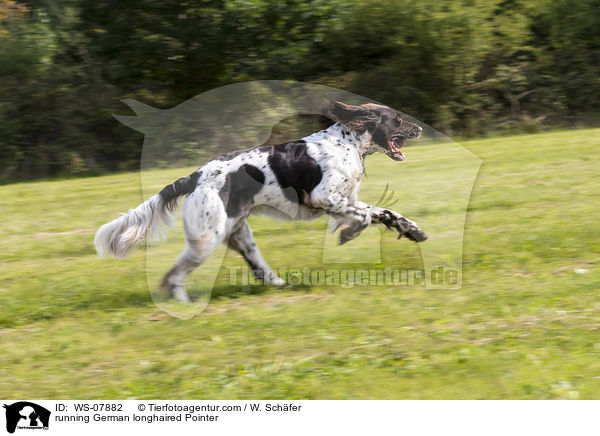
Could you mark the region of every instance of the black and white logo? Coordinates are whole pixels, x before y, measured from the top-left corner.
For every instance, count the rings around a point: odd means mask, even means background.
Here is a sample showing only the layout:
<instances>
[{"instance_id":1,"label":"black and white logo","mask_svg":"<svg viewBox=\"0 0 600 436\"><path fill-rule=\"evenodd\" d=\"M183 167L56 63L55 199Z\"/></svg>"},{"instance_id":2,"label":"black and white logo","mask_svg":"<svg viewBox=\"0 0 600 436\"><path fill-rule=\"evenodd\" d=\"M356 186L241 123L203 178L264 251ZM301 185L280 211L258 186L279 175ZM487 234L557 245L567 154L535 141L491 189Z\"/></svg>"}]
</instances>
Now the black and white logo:
<instances>
[{"instance_id":1,"label":"black and white logo","mask_svg":"<svg viewBox=\"0 0 600 436\"><path fill-rule=\"evenodd\" d=\"M16 429L48 429L50 416L51 412L45 408L34 403L25 401L21 401L8 405L2 405L6 410L6 429L10 434L14 433Z\"/></svg>"}]
</instances>

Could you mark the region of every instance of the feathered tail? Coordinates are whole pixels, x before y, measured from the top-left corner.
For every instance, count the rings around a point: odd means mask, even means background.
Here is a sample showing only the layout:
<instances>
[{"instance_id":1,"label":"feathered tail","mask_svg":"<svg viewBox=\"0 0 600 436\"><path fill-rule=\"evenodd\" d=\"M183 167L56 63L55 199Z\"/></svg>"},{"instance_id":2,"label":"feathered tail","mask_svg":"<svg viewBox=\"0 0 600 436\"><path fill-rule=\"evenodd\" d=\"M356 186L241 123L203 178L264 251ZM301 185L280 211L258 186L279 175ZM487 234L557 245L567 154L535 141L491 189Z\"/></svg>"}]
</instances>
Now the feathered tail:
<instances>
[{"instance_id":1,"label":"feathered tail","mask_svg":"<svg viewBox=\"0 0 600 436\"><path fill-rule=\"evenodd\" d=\"M197 186L199 172L195 172L188 176L180 179L164 188L160 193L153 196L148 200L116 219L100 227L95 236L94 243L97 252L100 257L111 256L117 259L124 259L138 246L145 240L154 241L164 238L169 227L173 225L174 219L173 215L177 205L178 199L182 196L191 194Z\"/></svg>"}]
</instances>

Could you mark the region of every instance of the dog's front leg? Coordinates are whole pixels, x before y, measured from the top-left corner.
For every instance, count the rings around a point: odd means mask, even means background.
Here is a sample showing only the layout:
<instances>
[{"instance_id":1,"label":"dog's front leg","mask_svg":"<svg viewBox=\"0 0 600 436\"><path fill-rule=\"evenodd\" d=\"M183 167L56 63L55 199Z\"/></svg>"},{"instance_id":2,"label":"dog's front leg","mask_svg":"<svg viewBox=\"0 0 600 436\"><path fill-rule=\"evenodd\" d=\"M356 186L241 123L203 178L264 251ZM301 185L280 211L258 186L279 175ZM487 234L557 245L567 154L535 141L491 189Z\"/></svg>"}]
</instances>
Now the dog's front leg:
<instances>
[{"instance_id":1,"label":"dog's front leg","mask_svg":"<svg viewBox=\"0 0 600 436\"><path fill-rule=\"evenodd\" d=\"M316 208L324 210L334 218L336 223L332 230L342 227L340 234L340 244L344 244L349 241L355 238L367 227L371 224L371 219L370 206L346 197L338 193L332 193L322 198L310 198L310 206Z\"/></svg>"},{"instance_id":2,"label":"dog's front leg","mask_svg":"<svg viewBox=\"0 0 600 436\"><path fill-rule=\"evenodd\" d=\"M355 238L367 227L372 224L382 224L391 229L396 230L399 234L399 238L403 236L415 242L422 242L426 240L427 236L419 226L414 222L406 218L397 212L390 210L368 205L360 201L356 201L343 196L339 194L334 193L321 200L311 199L311 205L325 210L334 217L337 223L334 229L342 227L340 234L340 244L343 244Z\"/></svg>"},{"instance_id":3,"label":"dog's front leg","mask_svg":"<svg viewBox=\"0 0 600 436\"><path fill-rule=\"evenodd\" d=\"M406 218L397 212L369 205L372 223L381 224L385 225L389 229L399 231L398 239L404 236L413 241L418 242L422 242L426 240L427 236L419 226L414 222Z\"/></svg>"}]
</instances>

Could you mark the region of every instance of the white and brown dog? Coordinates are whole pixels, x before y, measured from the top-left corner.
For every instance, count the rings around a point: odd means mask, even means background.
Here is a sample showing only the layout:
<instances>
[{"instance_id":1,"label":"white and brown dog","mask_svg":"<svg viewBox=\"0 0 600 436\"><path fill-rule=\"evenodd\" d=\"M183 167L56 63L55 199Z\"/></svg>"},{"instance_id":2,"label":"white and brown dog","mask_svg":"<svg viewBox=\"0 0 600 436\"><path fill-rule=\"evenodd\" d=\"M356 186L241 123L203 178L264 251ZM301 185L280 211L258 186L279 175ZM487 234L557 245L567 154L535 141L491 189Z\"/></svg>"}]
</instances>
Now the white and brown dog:
<instances>
[{"instance_id":1,"label":"white and brown dog","mask_svg":"<svg viewBox=\"0 0 600 436\"><path fill-rule=\"evenodd\" d=\"M241 254L249 264L254 274L268 284L281 285L285 283L272 270L259 251L247 220L250 214L265 214L286 219L314 219L327 213L335 219L336 228L341 226L340 243L345 243L358 236L370 224L381 224L416 242L423 242L427 237L416 224L394 211L365 204L356 198L364 170L364 156L380 151L401 162L405 157L400 149L406 140L420 137L422 129L418 126L404 121L396 111L384 106L369 104L355 106L337 102L327 104L327 116L335 122L328 128L296 141L232 152L213 159L188 176L178 180L124 215L102 226L96 234L94 242L99 256L110 255L119 259L125 258L132 250L146 239L155 240L172 224L174 211L180 197L187 196L182 208L186 246L173 267L164 277L162 286L181 302L190 301L183 283L192 270L202 264L222 242Z\"/></svg>"}]
</instances>

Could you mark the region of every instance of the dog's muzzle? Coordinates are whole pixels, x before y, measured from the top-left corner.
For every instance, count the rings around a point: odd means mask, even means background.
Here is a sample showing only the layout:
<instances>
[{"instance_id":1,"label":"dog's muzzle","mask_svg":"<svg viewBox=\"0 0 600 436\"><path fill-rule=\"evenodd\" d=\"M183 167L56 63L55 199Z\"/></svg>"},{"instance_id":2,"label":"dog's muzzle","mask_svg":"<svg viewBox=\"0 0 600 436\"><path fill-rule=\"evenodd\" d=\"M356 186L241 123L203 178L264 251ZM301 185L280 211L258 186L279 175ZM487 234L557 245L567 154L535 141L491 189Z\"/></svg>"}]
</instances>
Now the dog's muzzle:
<instances>
[{"instance_id":1,"label":"dog's muzzle","mask_svg":"<svg viewBox=\"0 0 600 436\"><path fill-rule=\"evenodd\" d=\"M395 160L402 161L406 158L404 154L400 149L404 144L407 139L416 139L420 137L422 132L422 128L414 124L404 122L401 131L394 134L388 141L388 147L391 153L389 156Z\"/></svg>"}]
</instances>

